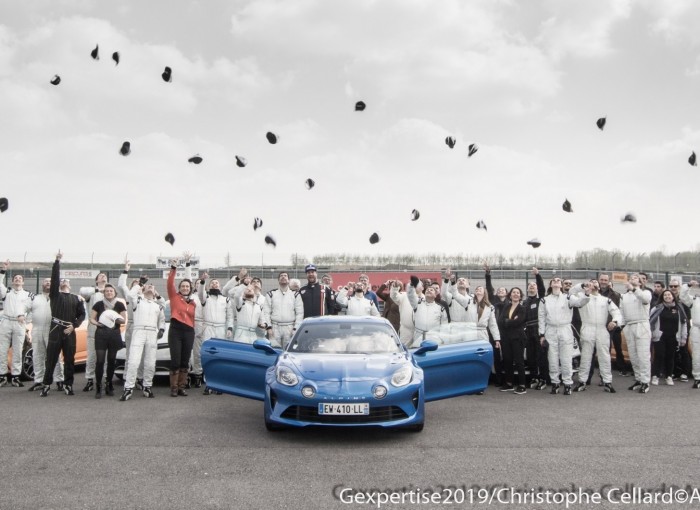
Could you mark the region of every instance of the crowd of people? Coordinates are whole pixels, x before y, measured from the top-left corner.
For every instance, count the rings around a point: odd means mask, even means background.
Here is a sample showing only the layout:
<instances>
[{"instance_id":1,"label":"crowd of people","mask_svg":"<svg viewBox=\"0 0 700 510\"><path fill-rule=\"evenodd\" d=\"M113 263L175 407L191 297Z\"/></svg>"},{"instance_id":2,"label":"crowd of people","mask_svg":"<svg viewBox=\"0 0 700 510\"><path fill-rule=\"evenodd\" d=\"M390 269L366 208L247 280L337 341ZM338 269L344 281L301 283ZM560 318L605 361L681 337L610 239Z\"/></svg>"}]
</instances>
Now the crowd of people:
<instances>
[{"instance_id":1,"label":"crowd of people","mask_svg":"<svg viewBox=\"0 0 700 510\"><path fill-rule=\"evenodd\" d=\"M167 280L167 294L171 313L168 341L170 352L170 396L183 398L191 387L203 388L205 396L214 393L204 379L201 358L201 344L210 337L248 343L266 337L274 347L285 348L304 318L328 315L384 316L394 327L406 348L417 348L426 339L438 340L446 324L470 323L479 338L490 341L494 352L493 381L501 391L522 395L529 389L542 390L550 386L551 394L581 392L591 385L596 359L602 390L614 394L611 347L615 349L615 364L620 376L633 376L629 390L647 393L654 384L693 380L692 389L700 389L700 322L692 324L692 313L697 297L689 291L699 283L672 280L667 289L660 280L648 289L646 273L633 273L621 293L614 291L608 274L574 285L571 280L553 277L547 289L537 268L532 269L533 278L524 292L518 287L493 289L489 266L485 265L485 285L471 289L469 281L447 269L441 283L410 276L410 281L390 280L373 289L366 274L334 289L330 274L319 279L315 264L305 266L307 285L289 278L287 271L278 273L278 288L263 293L261 280L244 269L224 284L204 272L197 276L190 265L191 254L184 253L185 277L176 284L178 261L173 258ZM70 280L60 277L61 251L57 252L50 277L43 281L41 294L26 292L22 275L14 275L10 290L4 284L9 261L3 262L0 271L0 297L4 305L0 319L0 362L4 363L12 346L12 359L6 373L0 376L0 386L24 387L20 379L23 347L28 323L32 323L35 377L29 390L48 397L54 380L59 391L74 396L75 330L88 318L85 392L94 392L95 398L114 395L113 382L116 354L125 343L126 353L122 401L130 400L137 390L149 399L155 396L152 389L158 340L165 334L165 300L145 276L128 282L130 266L128 260L115 288L101 272L95 279L95 285L71 294ZM631 367L629 372L622 350L623 328ZM581 351L576 382L573 359L576 350ZM691 357L688 342L697 355Z\"/></svg>"}]
</instances>

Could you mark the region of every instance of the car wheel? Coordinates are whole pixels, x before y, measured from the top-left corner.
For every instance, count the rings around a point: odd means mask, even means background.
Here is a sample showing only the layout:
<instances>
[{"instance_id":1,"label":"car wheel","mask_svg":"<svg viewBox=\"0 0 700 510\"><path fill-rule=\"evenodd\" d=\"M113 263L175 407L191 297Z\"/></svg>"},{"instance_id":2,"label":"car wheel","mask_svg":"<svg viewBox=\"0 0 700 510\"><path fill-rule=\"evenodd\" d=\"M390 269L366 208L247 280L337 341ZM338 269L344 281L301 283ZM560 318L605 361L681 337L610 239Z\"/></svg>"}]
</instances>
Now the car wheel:
<instances>
[{"instance_id":1,"label":"car wheel","mask_svg":"<svg viewBox=\"0 0 700 510\"><path fill-rule=\"evenodd\" d=\"M25 350L23 354L22 361L22 367L21 378L24 380L33 380L35 375L33 361L33 349L29 343L25 342Z\"/></svg>"}]
</instances>

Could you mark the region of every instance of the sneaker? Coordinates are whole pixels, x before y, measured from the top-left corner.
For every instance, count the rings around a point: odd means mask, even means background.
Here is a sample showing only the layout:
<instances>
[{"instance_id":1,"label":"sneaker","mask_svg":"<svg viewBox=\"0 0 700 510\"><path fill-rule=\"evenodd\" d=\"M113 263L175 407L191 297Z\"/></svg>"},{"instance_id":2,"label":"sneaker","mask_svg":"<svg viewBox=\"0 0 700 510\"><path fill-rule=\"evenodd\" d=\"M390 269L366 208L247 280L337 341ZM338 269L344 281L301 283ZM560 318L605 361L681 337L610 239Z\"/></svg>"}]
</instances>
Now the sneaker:
<instances>
[{"instance_id":1,"label":"sneaker","mask_svg":"<svg viewBox=\"0 0 700 510\"><path fill-rule=\"evenodd\" d=\"M628 390L633 391L638 390L642 385L642 383L638 381L635 381L634 384L629 387Z\"/></svg>"},{"instance_id":2,"label":"sneaker","mask_svg":"<svg viewBox=\"0 0 700 510\"><path fill-rule=\"evenodd\" d=\"M193 384L194 388L201 388L202 384L202 376L200 375L195 375L193 378Z\"/></svg>"},{"instance_id":3,"label":"sneaker","mask_svg":"<svg viewBox=\"0 0 700 510\"><path fill-rule=\"evenodd\" d=\"M581 382L578 382L573 389L574 392L582 392L586 390L586 384Z\"/></svg>"},{"instance_id":4,"label":"sneaker","mask_svg":"<svg viewBox=\"0 0 700 510\"><path fill-rule=\"evenodd\" d=\"M692 389L700 389L700 380L695 379L694 384L693 383Z\"/></svg>"},{"instance_id":5,"label":"sneaker","mask_svg":"<svg viewBox=\"0 0 700 510\"><path fill-rule=\"evenodd\" d=\"M652 385L658 386L659 382L659 378L656 376L652 376L651 382L651 386Z\"/></svg>"},{"instance_id":6,"label":"sneaker","mask_svg":"<svg viewBox=\"0 0 700 510\"><path fill-rule=\"evenodd\" d=\"M685 374L681 374L680 379L681 382L688 382L689 380L687 375Z\"/></svg>"},{"instance_id":7,"label":"sneaker","mask_svg":"<svg viewBox=\"0 0 700 510\"><path fill-rule=\"evenodd\" d=\"M213 390L207 386L205 386L203 393L203 395L209 395L213 394Z\"/></svg>"},{"instance_id":8,"label":"sneaker","mask_svg":"<svg viewBox=\"0 0 700 510\"><path fill-rule=\"evenodd\" d=\"M59 391L63 391L64 389L64 384L61 380L61 382L56 382L56 389Z\"/></svg>"},{"instance_id":9,"label":"sneaker","mask_svg":"<svg viewBox=\"0 0 700 510\"><path fill-rule=\"evenodd\" d=\"M648 393L649 389L649 385L645 383L642 383L639 388L639 393L646 394L644 393Z\"/></svg>"},{"instance_id":10,"label":"sneaker","mask_svg":"<svg viewBox=\"0 0 700 510\"><path fill-rule=\"evenodd\" d=\"M177 396L188 396L187 391L186 393L185 389L178 389L177 392Z\"/></svg>"},{"instance_id":11,"label":"sneaker","mask_svg":"<svg viewBox=\"0 0 700 510\"><path fill-rule=\"evenodd\" d=\"M529 387L532 389L536 389L540 382L539 379L532 379L532 380Z\"/></svg>"},{"instance_id":12,"label":"sneaker","mask_svg":"<svg viewBox=\"0 0 700 510\"><path fill-rule=\"evenodd\" d=\"M526 388L523 386L517 386L514 390L514 394L520 395L525 394L527 393Z\"/></svg>"},{"instance_id":13,"label":"sneaker","mask_svg":"<svg viewBox=\"0 0 700 510\"><path fill-rule=\"evenodd\" d=\"M622 369L619 373L620 376L624 377L628 377L629 375L629 373L627 371L623 370Z\"/></svg>"},{"instance_id":14,"label":"sneaker","mask_svg":"<svg viewBox=\"0 0 700 510\"><path fill-rule=\"evenodd\" d=\"M19 376L13 376L11 380L11 385L14 387L24 387L24 384L20 381Z\"/></svg>"},{"instance_id":15,"label":"sneaker","mask_svg":"<svg viewBox=\"0 0 700 510\"><path fill-rule=\"evenodd\" d=\"M67 396L74 396L74 392L71 385L64 385L63 388L63 390Z\"/></svg>"},{"instance_id":16,"label":"sneaker","mask_svg":"<svg viewBox=\"0 0 700 510\"><path fill-rule=\"evenodd\" d=\"M88 392L93 390L94 388L94 383L93 379L87 379L87 382L85 386L82 391L84 392Z\"/></svg>"},{"instance_id":17,"label":"sneaker","mask_svg":"<svg viewBox=\"0 0 700 510\"><path fill-rule=\"evenodd\" d=\"M141 379L137 378L135 384L135 389L139 390L143 390L144 388L143 383L143 379Z\"/></svg>"},{"instance_id":18,"label":"sneaker","mask_svg":"<svg viewBox=\"0 0 700 510\"><path fill-rule=\"evenodd\" d=\"M540 380L539 380L535 389L539 391L545 388L547 384L546 385L546 380L542 379Z\"/></svg>"},{"instance_id":19,"label":"sneaker","mask_svg":"<svg viewBox=\"0 0 700 510\"><path fill-rule=\"evenodd\" d=\"M144 387L142 393L144 397L150 398L154 398L154 395L150 387Z\"/></svg>"},{"instance_id":20,"label":"sneaker","mask_svg":"<svg viewBox=\"0 0 700 510\"><path fill-rule=\"evenodd\" d=\"M95 388L95 399L101 399L102 397L102 393L101 388L98 384Z\"/></svg>"},{"instance_id":21,"label":"sneaker","mask_svg":"<svg viewBox=\"0 0 700 510\"><path fill-rule=\"evenodd\" d=\"M105 385L105 395L108 396L114 396L114 389L112 381Z\"/></svg>"},{"instance_id":22,"label":"sneaker","mask_svg":"<svg viewBox=\"0 0 700 510\"><path fill-rule=\"evenodd\" d=\"M611 383L604 383L603 386L605 392L612 393L616 393L616 392Z\"/></svg>"},{"instance_id":23,"label":"sneaker","mask_svg":"<svg viewBox=\"0 0 700 510\"><path fill-rule=\"evenodd\" d=\"M192 385L191 384L191 379L192 379L190 375L189 374L186 380L185 389L191 389Z\"/></svg>"},{"instance_id":24,"label":"sneaker","mask_svg":"<svg viewBox=\"0 0 700 510\"><path fill-rule=\"evenodd\" d=\"M570 385L564 385L564 388L563 395L568 396L570 396L572 393L572 386Z\"/></svg>"},{"instance_id":25,"label":"sneaker","mask_svg":"<svg viewBox=\"0 0 700 510\"><path fill-rule=\"evenodd\" d=\"M46 385L45 387L44 385L40 394L40 397L47 397L49 393L50 389L50 385Z\"/></svg>"},{"instance_id":26,"label":"sneaker","mask_svg":"<svg viewBox=\"0 0 700 510\"><path fill-rule=\"evenodd\" d=\"M7 377L3 376L1 377L0 378L0 387L2 387L6 386L7 382L8 382Z\"/></svg>"},{"instance_id":27,"label":"sneaker","mask_svg":"<svg viewBox=\"0 0 700 510\"><path fill-rule=\"evenodd\" d=\"M125 401L129 400L132 396L132 389L124 389L123 393L120 398L119 401Z\"/></svg>"},{"instance_id":28,"label":"sneaker","mask_svg":"<svg viewBox=\"0 0 700 510\"><path fill-rule=\"evenodd\" d=\"M35 383L27 390L31 392L42 389L43 388L43 384L41 383Z\"/></svg>"},{"instance_id":29,"label":"sneaker","mask_svg":"<svg viewBox=\"0 0 700 510\"><path fill-rule=\"evenodd\" d=\"M552 386L550 394L557 394L559 390L559 384L552 384Z\"/></svg>"},{"instance_id":30,"label":"sneaker","mask_svg":"<svg viewBox=\"0 0 700 510\"><path fill-rule=\"evenodd\" d=\"M502 392L514 391L514 386L511 384L505 384L498 390Z\"/></svg>"},{"instance_id":31,"label":"sneaker","mask_svg":"<svg viewBox=\"0 0 700 510\"><path fill-rule=\"evenodd\" d=\"M666 385L674 385L674 383L672 377L668 376L670 377L666 377Z\"/></svg>"}]
</instances>

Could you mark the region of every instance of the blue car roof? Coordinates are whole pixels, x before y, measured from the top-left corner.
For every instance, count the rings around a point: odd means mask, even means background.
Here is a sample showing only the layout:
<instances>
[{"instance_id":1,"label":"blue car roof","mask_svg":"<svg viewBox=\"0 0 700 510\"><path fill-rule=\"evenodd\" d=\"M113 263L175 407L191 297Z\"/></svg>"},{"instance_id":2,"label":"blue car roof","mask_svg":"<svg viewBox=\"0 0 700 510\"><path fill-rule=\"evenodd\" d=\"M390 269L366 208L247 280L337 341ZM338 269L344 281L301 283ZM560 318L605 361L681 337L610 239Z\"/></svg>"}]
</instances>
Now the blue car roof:
<instances>
[{"instance_id":1,"label":"blue car roof","mask_svg":"<svg viewBox=\"0 0 700 510\"><path fill-rule=\"evenodd\" d=\"M304 319L301 324L317 324L330 323L354 323L358 324L370 322L373 322L391 325L391 323L386 319L382 317L362 316L342 316L326 315L328 316L311 317Z\"/></svg>"}]
</instances>

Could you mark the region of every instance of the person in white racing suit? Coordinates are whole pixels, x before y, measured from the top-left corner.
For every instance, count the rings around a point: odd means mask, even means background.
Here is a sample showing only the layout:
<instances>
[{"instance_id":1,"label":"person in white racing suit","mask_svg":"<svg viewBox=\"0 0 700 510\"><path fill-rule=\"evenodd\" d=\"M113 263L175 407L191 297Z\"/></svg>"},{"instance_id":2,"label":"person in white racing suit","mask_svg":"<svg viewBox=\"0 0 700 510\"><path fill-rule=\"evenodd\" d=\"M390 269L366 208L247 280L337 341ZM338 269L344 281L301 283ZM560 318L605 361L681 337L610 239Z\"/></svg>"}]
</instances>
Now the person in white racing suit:
<instances>
[{"instance_id":1,"label":"person in white racing suit","mask_svg":"<svg viewBox=\"0 0 700 510\"><path fill-rule=\"evenodd\" d=\"M31 301L31 311L32 333L31 337L32 345L32 355L34 371L34 383L29 389L29 391L35 391L43 389L43 382L46 360L49 333L52 322L52 316L50 304L49 294L51 283L51 278L45 278L42 283L42 293L34 295ZM63 364L61 360L56 364L52 378L56 382L58 391L63 391Z\"/></svg>"},{"instance_id":2,"label":"person in white racing suit","mask_svg":"<svg viewBox=\"0 0 700 510\"><path fill-rule=\"evenodd\" d=\"M449 267L446 272L443 284L441 290L441 294L442 298L449 308L449 313L451 322L468 322L467 311L469 304L473 301L473 297L468 293L469 289L469 281L463 277L455 278Z\"/></svg>"},{"instance_id":3,"label":"person in white racing suit","mask_svg":"<svg viewBox=\"0 0 700 510\"><path fill-rule=\"evenodd\" d=\"M687 284L683 284L680 293L680 301L691 310L690 318L692 325L690 329L689 338L693 354L692 359L692 373L694 381L692 389L700 389L700 295L690 295L690 287L698 288L700 285L696 280L692 280ZM692 320L697 314L697 320Z\"/></svg>"},{"instance_id":4,"label":"person in white racing suit","mask_svg":"<svg viewBox=\"0 0 700 510\"><path fill-rule=\"evenodd\" d=\"M219 279L210 279L208 291L206 287L206 280L210 277L205 271L200 277L198 288L198 296L201 307L201 334L195 334L192 357L192 374L194 378L193 384L196 389L202 386L203 370L201 359L201 348L204 341L213 338L227 338L231 336L231 332L227 330L227 325L232 322L232 308L230 304L232 299L222 293ZM205 384L204 394L209 396L212 392Z\"/></svg>"},{"instance_id":5,"label":"person in white racing suit","mask_svg":"<svg viewBox=\"0 0 700 510\"><path fill-rule=\"evenodd\" d=\"M411 282L407 291L407 298L413 310L413 316L414 332L413 341L410 347L415 348L419 347L422 341L427 340L429 332L439 330L440 326L448 323L447 313L444 307L436 302L436 289L430 286L424 289L424 298L419 298L416 293L416 288L420 282L418 276L411 276Z\"/></svg>"},{"instance_id":6,"label":"person in white racing suit","mask_svg":"<svg viewBox=\"0 0 700 510\"><path fill-rule=\"evenodd\" d=\"M635 381L628 389L632 391L637 390L641 393L648 393L651 379L651 361L650 357L651 339L651 331L649 318L652 293L648 290L643 289L638 273L634 273L630 277L627 284L627 291L621 295L620 309L625 326L624 333L627 342L628 352L633 369Z\"/></svg>"},{"instance_id":7,"label":"person in white racing suit","mask_svg":"<svg viewBox=\"0 0 700 510\"><path fill-rule=\"evenodd\" d=\"M538 326L541 345L548 344L548 360L551 383L551 394L557 394L560 387L559 381L560 377L564 385L564 395L571 395L573 384L573 372L572 361L574 342L574 337L572 328L573 308L582 306L584 302L583 297L577 295L571 296L562 292L562 278L555 277L550 282L550 292L541 301L538 311Z\"/></svg>"},{"instance_id":8,"label":"person in white racing suit","mask_svg":"<svg viewBox=\"0 0 700 510\"><path fill-rule=\"evenodd\" d=\"M371 316L378 317L381 315L372 299L366 296L365 291L365 285L361 282L349 282L347 285L339 290L336 297L336 302L342 307L347 307L346 315L351 316ZM349 289L353 289L353 294L348 296Z\"/></svg>"},{"instance_id":9,"label":"person in white racing suit","mask_svg":"<svg viewBox=\"0 0 700 510\"><path fill-rule=\"evenodd\" d=\"M34 295L23 289L24 279L22 275L14 275L12 282L12 288L8 290L4 283L6 271L11 263L7 259L0 270L0 299L5 303L0 318L0 366L6 366L7 372L0 368L0 387L9 384L15 387L21 387L25 386L20 380L22 368L22 357L27 325L31 320L31 300ZM10 346L12 349L12 357L11 366L6 365Z\"/></svg>"},{"instance_id":10,"label":"person in white racing suit","mask_svg":"<svg viewBox=\"0 0 700 510\"><path fill-rule=\"evenodd\" d=\"M570 289L569 294L574 295L585 294L584 303L579 309L582 322L580 337L581 349L581 356L578 375L578 381L573 390L577 392L585 391L587 378L591 367L594 351L596 352L600 373L602 379L604 391L611 393L616 392L612 385L612 376L610 352L610 332L622 324L622 318L619 309L612 300L599 293L600 288L599 283L595 278L586 283L577 284ZM612 321L608 321L608 316L612 317Z\"/></svg>"},{"instance_id":11,"label":"person in white racing suit","mask_svg":"<svg viewBox=\"0 0 700 510\"><path fill-rule=\"evenodd\" d=\"M256 301L255 290L252 284L245 288L240 298L232 302L233 308L233 312L231 316L234 320L228 324L228 329L231 333L234 341L252 344L259 337L257 332L259 328L266 329L264 322L264 312L263 307Z\"/></svg>"},{"instance_id":12,"label":"person in white racing suit","mask_svg":"<svg viewBox=\"0 0 700 510\"><path fill-rule=\"evenodd\" d=\"M95 334L97 327L89 321L87 328L87 356L85 374L86 384L82 391L87 392L94 390L95 378L96 359L95 340ZM103 292L107 281L107 274L100 272L95 278L95 287L84 287L80 288L79 293L80 297L85 301L85 305L88 312L92 310L95 304L103 300L104 296ZM99 380L97 384L103 384Z\"/></svg>"},{"instance_id":13,"label":"person in white racing suit","mask_svg":"<svg viewBox=\"0 0 700 510\"><path fill-rule=\"evenodd\" d=\"M299 294L289 288L289 276L287 272L279 272L278 281L279 288L270 291L265 294L264 313L263 321L266 325L266 334L272 345L286 348L294 333L303 319L304 310L303 303Z\"/></svg>"},{"instance_id":14,"label":"person in white racing suit","mask_svg":"<svg viewBox=\"0 0 700 510\"><path fill-rule=\"evenodd\" d=\"M399 335L401 343L407 347L412 344L414 334L413 313L413 309L408 299L407 293L401 290L402 286L398 280L394 280L391 285L390 292L390 299L399 306L399 310L400 320ZM418 292L423 288L421 283L415 291Z\"/></svg>"},{"instance_id":15,"label":"person in white racing suit","mask_svg":"<svg viewBox=\"0 0 700 510\"><path fill-rule=\"evenodd\" d=\"M143 366L143 383L142 392L144 397L153 398L152 385L155 372L157 351L157 342L164 334L165 317L162 304L157 302L155 289L152 284L145 283L142 288L140 284L132 288L128 296L129 306L132 310L133 325L128 367L125 377L124 390L119 401L126 401L131 398L139 370Z\"/></svg>"}]
</instances>

